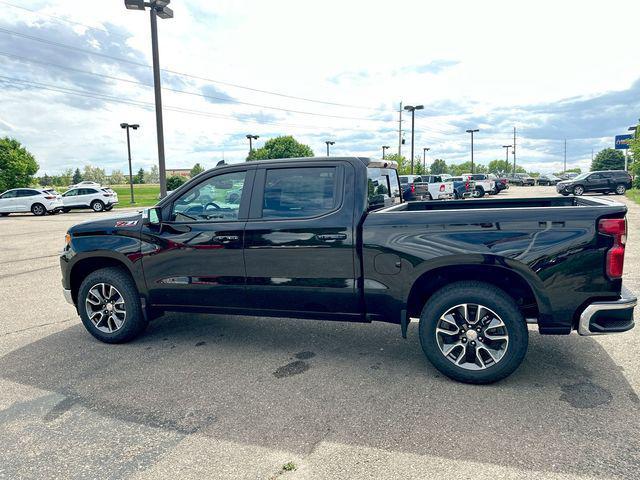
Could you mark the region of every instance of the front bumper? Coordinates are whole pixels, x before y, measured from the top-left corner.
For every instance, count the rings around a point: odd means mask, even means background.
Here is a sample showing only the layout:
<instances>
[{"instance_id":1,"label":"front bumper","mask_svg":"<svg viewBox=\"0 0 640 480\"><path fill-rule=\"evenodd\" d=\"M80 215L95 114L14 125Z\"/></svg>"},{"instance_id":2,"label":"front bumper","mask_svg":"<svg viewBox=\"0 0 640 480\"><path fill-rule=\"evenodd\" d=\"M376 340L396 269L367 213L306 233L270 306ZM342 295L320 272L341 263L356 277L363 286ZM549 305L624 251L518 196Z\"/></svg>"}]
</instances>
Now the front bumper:
<instances>
[{"instance_id":1,"label":"front bumper","mask_svg":"<svg viewBox=\"0 0 640 480\"><path fill-rule=\"evenodd\" d=\"M633 311L637 303L637 298L627 289L623 286L619 300L593 302L584 309L580 316L578 328L578 333L584 336L623 332L630 330L634 327Z\"/></svg>"}]
</instances>

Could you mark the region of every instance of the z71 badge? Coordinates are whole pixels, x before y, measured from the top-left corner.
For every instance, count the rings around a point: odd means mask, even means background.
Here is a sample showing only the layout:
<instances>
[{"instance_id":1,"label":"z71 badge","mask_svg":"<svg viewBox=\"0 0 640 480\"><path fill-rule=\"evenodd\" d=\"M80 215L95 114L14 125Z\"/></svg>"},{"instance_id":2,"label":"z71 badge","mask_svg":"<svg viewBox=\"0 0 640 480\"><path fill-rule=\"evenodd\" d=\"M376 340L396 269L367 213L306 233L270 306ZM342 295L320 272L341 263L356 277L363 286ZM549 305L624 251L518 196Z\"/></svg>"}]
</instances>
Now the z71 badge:
<instances>
[{"instance_id":1,"label":"z71 badge","mask_svg":"<svg viewBox=\"0 0 640 480\"><path fill-rule=\"evenodd\" d=\"M115 223L115 227L131 227L137 225L138 221L139 220L135 220L131 221L118 221Z\"/></svg>"}]
</instances>

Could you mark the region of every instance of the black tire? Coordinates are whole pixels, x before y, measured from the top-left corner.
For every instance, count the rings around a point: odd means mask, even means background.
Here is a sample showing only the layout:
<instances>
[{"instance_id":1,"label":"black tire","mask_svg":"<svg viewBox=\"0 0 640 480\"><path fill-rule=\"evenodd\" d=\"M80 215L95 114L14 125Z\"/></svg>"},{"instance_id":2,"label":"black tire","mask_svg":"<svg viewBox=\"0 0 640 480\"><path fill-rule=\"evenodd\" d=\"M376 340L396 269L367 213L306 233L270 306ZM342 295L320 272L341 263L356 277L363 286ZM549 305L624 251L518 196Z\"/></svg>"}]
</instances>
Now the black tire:
<instances>
[{"instance_id":1,"label":"black tire","mask_svg":"<svg viewBox=\"0 0 640 480\"><path fill-rule=\"evenodd\" d=\"M460 199L460 197L457 191L454 190L454 199Z\"/></svg>"},{"instance_id":2,"label":"black tire","mask_svg":"<svg viewBox=\"0 0 640 480\"><path fill-rule=\"evenodd\" d=\"M477 191L476 198L480 198L484 197L485 193L484 189L481 187L476 187L475 189L476 193Z\"/></svg>"},{"instance_id":3,"label":"black tire","mask_svg":"<svg viewBox=\"0 0 640 480\"><path fill-rule=\"evenodd\" d=\"M564 192L560 193L564 196L568 196L570 194L565 192Z\"/></svg>"},{"instance_id":4,"label":"black tire","mask_svg":"<svg viewBox=\"0 0 640 480\"><path fill-rule=\"evenodd\" d=\"M31 208L31 212L36 216L43 216L47 213L46 209L43 204L38 203L34 203Z\"/></svg>"},{"instance_id":5,"label":"black tire","mask_svg":"<svg viewBox=\"0 0 640 480\"><path fill-rule=\"evenodd\" d=\"M430 201L434 200L433 199L432 195L429 193L428 192L427 199Z\"/></svg>"},{"instance_id":6,"label":"black tire","mask_svg":"<svg viewBox=\"0 0 640 480\"><path fill-rule=\"evenodd\" d=\"M581 196L584 192L584 187L580 185L578 185L573 188L573 194L576 196Z\"/></svg>"},{"instance_id":7,"label":"black tire","mask_svg":"<svg viewBox=\"0 0 640 480\"><path fill-rule=\"evenodd\" d=\"M63 208L62 211L62 213L69 213L71 209L69 208Z\"/></svg>"},{"instance_id":8,"label":"black tire","mask_svg":"<svg viewBox=\"0 0 640 480\"><path fill-rule=\"evenodd\" d=\"M93 211L98 213L104 211L105 209L105 205L102 201L98 200L94 200L91 204L91 207Z\"/></svg>"},{"instance_id":9,"label":"black tire","mask_svg":"<svg viewBox=\"0 0 640 480\"><path fill-rule=\"evenodd\" d=\"M10 213L0 213L0 217L7 217L9 214Z\"/></svg>"},{"instance_id":10,"label":"black tire","mask_svg":"<svg viewBox=\"0 0 640 480\"><path fill-rule=\"evenodd\" d=\"M616 184L615 193L617 195L624 195L627 189L625 185L623 184L618 184L617 186Z\"/></svg>"},{"instance_id":11,"label":"black tire","mask_svg":"<svg viewBox=\"0 0 640 480\"><path fill-rule=\"evenodd\" d=\"M429 360L440 372L455 380L466 383L479 384L493 383L506 377L518 368L525 356L528 345L528 329L524 318L513 299L505 292L488 283L473 281L460 281L448 285L433 294L422 310L419 326L419 333L422 349ZM483 369L471 370L457 365L442 352L436 338L436 329L441 316L454 307L465 303L483 305L497 314L503 322L508 338L508 342L502 357L494 364ZM486 331L493 330L486 327ZM477 337L479 341L483 337Z\"/></svg>"},{"instance_id":12,"label":"black tire","mask_svg":"<svg viewBox=\"0 0 640 480\"><path fill-rule=\"evenodd\" d=\"M110 206L106 206L104 210L107 211L111 211L113 209L113 205L108 205Z\"/></svg>"},{"instance_id":13,"label":"black tire","mask_svg":"<svg viewBox=\"0 0 640 480\"><path fill-rule=\"evenodd\" d=\"M87 276L81 284L78 293L78 309L82 321L86 329L97 339L106 343L122 343L130 341L140 335L145 329L148 323L143 314L138 291L132 278L125 270L115 267L109 267L94 271ZM125 303L126 316L121 327L111 333L102 331L90 320L86 305L87 298L91 289L102 282L116 288L123 298Z\"/></svg>"}]
</instances>

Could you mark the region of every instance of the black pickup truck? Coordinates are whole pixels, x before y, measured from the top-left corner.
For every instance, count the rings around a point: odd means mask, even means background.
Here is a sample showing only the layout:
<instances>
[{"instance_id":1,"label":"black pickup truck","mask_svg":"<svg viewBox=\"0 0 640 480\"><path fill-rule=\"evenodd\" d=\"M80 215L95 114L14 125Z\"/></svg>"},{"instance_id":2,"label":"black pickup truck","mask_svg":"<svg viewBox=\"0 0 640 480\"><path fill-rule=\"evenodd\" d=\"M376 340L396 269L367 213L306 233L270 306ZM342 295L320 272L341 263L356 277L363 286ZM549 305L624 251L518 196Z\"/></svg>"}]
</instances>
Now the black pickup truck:
<instances>
[{"instance_id":1,"label":"black pickup truck","mask_svg":"<svg viewBox=\"0 0 640 480\"><path fill-rule=\"evenodd\" d=\"M604 199L570 197L434 202L403 202L395 164L363 158L333 157L260 161L219 167L202 173L144 212L79 224L69 230L61 257L62 281L66 298L75 306L87 330L101 341L111 343L125 342L141 334L149 320L170 311L306 318L360 322L380 321L398 324L404 337L411 319L419 319L419 338L426 357L443 373L462 382L487 383L506 377L519 366L528 348L528 323L536 323L540 334L601 334L631 330L636 299L621 286L626 236L626 206Z\"/></svg>"}]
</instances>

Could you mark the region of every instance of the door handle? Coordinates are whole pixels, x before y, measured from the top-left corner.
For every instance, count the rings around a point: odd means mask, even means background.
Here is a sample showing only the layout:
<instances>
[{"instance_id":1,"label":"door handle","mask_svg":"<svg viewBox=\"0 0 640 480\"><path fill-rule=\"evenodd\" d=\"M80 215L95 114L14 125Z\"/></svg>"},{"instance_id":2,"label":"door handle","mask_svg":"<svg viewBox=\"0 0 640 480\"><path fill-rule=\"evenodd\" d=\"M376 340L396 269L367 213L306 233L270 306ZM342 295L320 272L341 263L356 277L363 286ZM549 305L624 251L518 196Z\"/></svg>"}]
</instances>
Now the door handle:
<instances>
[{"instance_id":1,"label":"door handle","mask_svg":"<svg viewBox=\"0 0 640 480\"><path fill-rule=\"evenodd\" d=\"M217 235L213 237L215 238L214 239L222 243L227 243L237 241L239 240L239 236L233 235Z\"/></svg>"},{"instance_id":2,"label":"door handle","mask_svg":"<svg viewBox=\"0 0 640 480\"><path fill-rule=\"evenodd\" d=\"M316 238L322 241L327 241L344 240L347 238L347 234L317 234Z\"/></svg>"}]
</instances>

